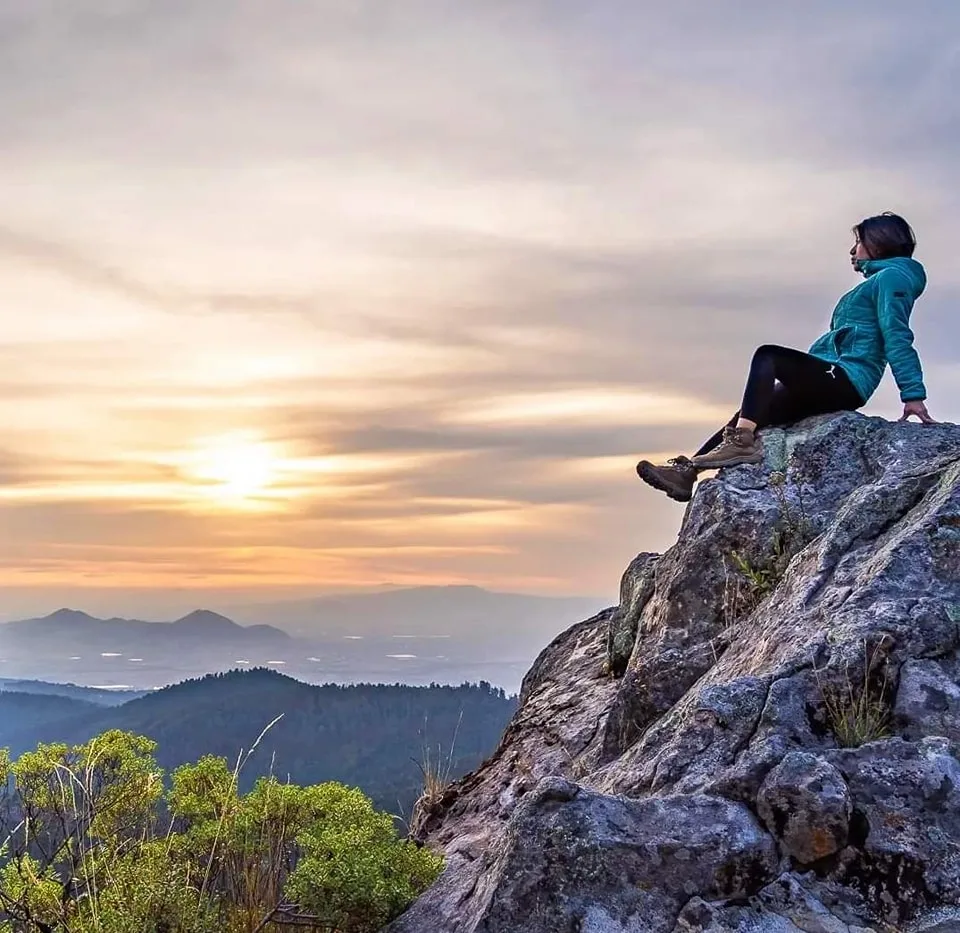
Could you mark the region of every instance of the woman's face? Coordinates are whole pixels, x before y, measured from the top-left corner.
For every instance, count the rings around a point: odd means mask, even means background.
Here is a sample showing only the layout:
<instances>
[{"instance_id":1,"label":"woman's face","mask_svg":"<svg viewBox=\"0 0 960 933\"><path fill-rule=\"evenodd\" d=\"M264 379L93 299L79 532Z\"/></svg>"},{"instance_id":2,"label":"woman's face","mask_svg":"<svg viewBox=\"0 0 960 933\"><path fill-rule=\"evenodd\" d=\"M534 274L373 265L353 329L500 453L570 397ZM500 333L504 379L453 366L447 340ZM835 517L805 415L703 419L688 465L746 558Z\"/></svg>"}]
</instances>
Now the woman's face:
<instances>
[{"instance_id":1,"label":"woman's face","mask_svg":"<svg viewBox=\"0 0 960 933\"><path fill-rule=\"evenodd\" d=\"M851 263L856 267L858 262L871 259L871 257L864 243L857 238L850 250Z\"/></svg>"}]
</instances>

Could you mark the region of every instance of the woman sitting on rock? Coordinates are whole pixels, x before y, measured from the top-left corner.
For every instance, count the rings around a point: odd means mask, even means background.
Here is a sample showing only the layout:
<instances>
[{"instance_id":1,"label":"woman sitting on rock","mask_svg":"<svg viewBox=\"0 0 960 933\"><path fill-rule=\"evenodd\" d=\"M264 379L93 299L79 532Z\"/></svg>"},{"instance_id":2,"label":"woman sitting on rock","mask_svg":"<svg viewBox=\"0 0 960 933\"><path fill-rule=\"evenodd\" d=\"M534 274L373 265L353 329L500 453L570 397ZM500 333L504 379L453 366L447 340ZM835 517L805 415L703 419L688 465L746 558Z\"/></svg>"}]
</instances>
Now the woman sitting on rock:
<instances>
[{"instance_id":1,"label":"woman sitting on rock","mask_svg":"<svg viewBox=\"0 0 960 933\"><path fill-rule=\"evenodd\" d=\"M760 463L763 459L762 443L755 433L759 428L792 423L808 416L862 408L877 388L889 363L904 403L903 421L914 415L925 423L934 423L924 403L926 395L920 362L908 320L915 301L923 291L927 280L922 265L912 258L916 243L912 229L903 218L889 212L863 220L854 227L855 242L850 251L852 266L866 279L841 298L833 313L829 331L817 340L807 353L775 345L760 346L753 356L741 407L725 428L709 439L692 458L680 456L661 466L642 459L636 469L643 481L678 501L690 501L698 472L729 466Z\"/></svg>"}]
</instances>

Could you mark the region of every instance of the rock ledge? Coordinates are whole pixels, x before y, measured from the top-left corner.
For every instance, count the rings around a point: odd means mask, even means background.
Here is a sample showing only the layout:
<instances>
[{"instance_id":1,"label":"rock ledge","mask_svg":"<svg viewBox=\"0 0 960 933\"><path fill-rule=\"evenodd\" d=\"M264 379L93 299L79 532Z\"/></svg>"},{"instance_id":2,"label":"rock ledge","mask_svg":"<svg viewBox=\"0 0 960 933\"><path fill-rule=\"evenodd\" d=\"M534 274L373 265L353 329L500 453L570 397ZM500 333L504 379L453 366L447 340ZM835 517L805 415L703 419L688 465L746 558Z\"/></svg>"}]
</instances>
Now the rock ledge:
<instances>
[{"instance_id":1,"label":"rock ledge","mask_svg":"<svg viewBox=\"0 0 960 933\"><path fill-rule=\"evenodd\" d=\"M864 930L960 931L960 465L960 426L924 427L843 413L764 432L765 464L729 469L702 483L686 512L676 545L662 555L640 554L624 574L619 605L562 633L542 652L523 682L520 707L495 753L478 770L452 785L438 804L415 815L414 836L445 851L448 865L438 882L389 928L390 933L754 933L853 933Z\"/></svg>"}]
</instances>

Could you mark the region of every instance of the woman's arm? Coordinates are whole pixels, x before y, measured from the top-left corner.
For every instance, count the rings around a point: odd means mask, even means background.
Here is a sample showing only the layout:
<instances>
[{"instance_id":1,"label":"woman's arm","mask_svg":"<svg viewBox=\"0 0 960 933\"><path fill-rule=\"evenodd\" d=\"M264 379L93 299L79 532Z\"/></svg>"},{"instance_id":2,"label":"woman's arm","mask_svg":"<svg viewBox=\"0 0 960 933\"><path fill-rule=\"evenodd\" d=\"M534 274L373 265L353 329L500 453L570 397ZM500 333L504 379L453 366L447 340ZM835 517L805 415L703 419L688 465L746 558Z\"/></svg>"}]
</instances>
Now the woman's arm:
<instances>
[{"instance_id":1,"label":"woman's arm","mask_svg":"<svg viewBox=\"0 0 960 933\"><path fill-rule=\"evenodd\" d=\"M879 323L883 339L885 355L900 391L901 401L925 400L926 394L919 357L914 347L914 335L909 325L909 318L914 302L912 295L900 280L898 275L885 271L877 275L877 307Z\"/></svg>"},{"instance_id":2,"label":"woman's arm","mask_svg":"<svg viewBox=\"0 0 960 933\"><path fill-rule=\"evenodd\" d=\"M901 401L905 403L904 419L913 413L925 421L929 417L923 404L926 394L920 360L914 345L914 335L908 323L914 300L908 289L896 274L881 272L877 277L877 304L878 318L884 345L884 352L900 392Z\"/></svg>"}]
</instances>

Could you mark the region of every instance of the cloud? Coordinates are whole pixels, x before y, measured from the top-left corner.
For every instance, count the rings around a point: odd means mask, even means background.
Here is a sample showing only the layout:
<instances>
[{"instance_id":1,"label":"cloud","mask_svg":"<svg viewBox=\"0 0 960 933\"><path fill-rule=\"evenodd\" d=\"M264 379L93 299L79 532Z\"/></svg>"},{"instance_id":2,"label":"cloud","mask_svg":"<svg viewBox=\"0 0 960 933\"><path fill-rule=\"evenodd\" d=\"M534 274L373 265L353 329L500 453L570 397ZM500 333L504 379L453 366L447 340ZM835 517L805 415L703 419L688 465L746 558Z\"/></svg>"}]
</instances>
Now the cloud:
<instances>
[{"instance_id":1,"label":"cloud","mask_svg":"<svg viewBox=\"0 0 960 933\"><path fill-rule=\"evenodd\" d=\"M0 226L0 254L19 259L38 265L67 278L77 284L117 292L137 303L151 305L170 306L172 298L162 292L84 254L81 250L40 237L33 236L7 227Z\"/></svg>"},{"instance_id":2,"label":"cloud","mask_svg":"<svg viewBox=\"0 0 960 933\"><path fill-rule=\"evenodd\" d=\"M22 458L18 455L14 453L0 449L0 484L7 485L14 483L22 476Z\"/></svg>"}]
</instances>

